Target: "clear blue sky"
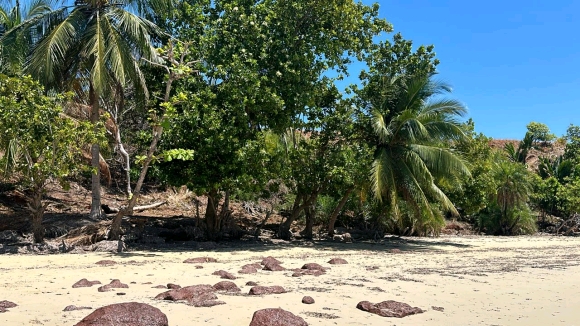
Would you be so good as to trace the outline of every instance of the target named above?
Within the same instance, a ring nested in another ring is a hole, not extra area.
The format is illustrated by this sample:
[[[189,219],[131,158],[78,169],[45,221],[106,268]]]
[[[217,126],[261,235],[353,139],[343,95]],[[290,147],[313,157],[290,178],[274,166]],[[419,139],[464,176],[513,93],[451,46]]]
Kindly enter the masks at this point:
[[[395,32],[401,32],[404,38],[413,40],[414,45],[433,44],[441,63],[438,67],[439,77],[454,87],[453,97],[465,103],[469,109],[469,116],[474,119],[477,131],[497,139],[505,138],[520,139],[524,136],[527,124],[532,121],[544,122],[557,136],[563,135],[570,124],[580,125],[580,0],[523,1],[519,0],[458,1],[428,0],[362,0],[367,4],[378,2],[380,6],[380,15],[394,25]]]

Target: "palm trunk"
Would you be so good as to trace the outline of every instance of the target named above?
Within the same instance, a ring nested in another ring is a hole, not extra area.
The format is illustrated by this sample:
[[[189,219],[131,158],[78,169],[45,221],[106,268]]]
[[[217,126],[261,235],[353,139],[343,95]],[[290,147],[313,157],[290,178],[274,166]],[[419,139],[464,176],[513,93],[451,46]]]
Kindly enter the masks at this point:
[[[307,198],[305,195],[298,195],[295,200],[291,214],[284,222],[280,224],[279,231],[279,238],[286,240],[290,240],[292,235],[290,231],[291,224],[298,218],[301,211],[311,205],[314,204],[321,189],[320,189],[310,194]]]
[[[89,216],[92,219],[99,219],[102,217],[101,206],[100,172],[99,159],[100,150],[99,144],[92,144],[91,149],[91,166],[93,170],[92,174],[91,183],[92,200],[91,209]],[[99,97],[91,83],[89,93],[89,98],[92,106],[91,117],[91,121],[93,124],[96,132],[98,132],[97,124],[99,120],[100,113],[99,112]]]
[[[354,188],[355,187],[349,187],[341,199],[339,203],[332,213],[330,217],[328,228],[328,234],[331,238],[334,234],[334,229],[335,225],[338,215],[348,200]]]

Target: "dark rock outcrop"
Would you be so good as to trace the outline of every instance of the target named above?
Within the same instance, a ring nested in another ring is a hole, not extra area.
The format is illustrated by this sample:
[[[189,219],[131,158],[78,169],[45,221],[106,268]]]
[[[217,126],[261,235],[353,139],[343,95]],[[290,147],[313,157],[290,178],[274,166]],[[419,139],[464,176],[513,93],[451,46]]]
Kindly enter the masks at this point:
[[[7,309],[16,307],[18,305],[13,302],[5,300],[1,301],[0,302],[0,313],[3,313],[8,311]]]
[[[412,307],[408,304],[391,300],[389,300],[374,304],[368,301],[362,301],[357,304],[357,308],[361,310],[376,314],[385,317],[391,317],[402,318],[406,316],[416,314],[423,313],[424,311],[417,307]]]
[[[279,261],[273,257],[269,256],[265,258],[264,257],[260,264],[263,265],[265,265],[269,263],[272,263],[280,265],[282,262]]]
[[[258,263],[253,263],[255,264],[248,264],[244,265],[238,273],[243,274],[250,274],[257,273],[257,270],[262,268],[262,265]]]
[[[259,295],[278,294],[285,293],[287,292],[283,287],[279,286],[255,286],[250,289],[249,294],[250,295]]]
[[[131,326],[168,326],[168,320],[166,315],[157,308],[143,303],[131,302],[123,303],[109,305],[98,309],[81,320],[76,326],[118,325]]]
[[[99,287],[98,290],[100,292],[107,292],[114,288],[128,288],[130,287],[126,284],[119,282],[121,281],[117,279],[113,279],[109,284]]]
[[[85,278],[83,278],[72,285],[72,288],[87,287],[92,287],[92,286],[97,284],[101,284],[101,282],[99,281],[89,281]]]
[[[219,270],[214,272],[213,271],[212,275],[218,275],[223,279],[228,279],[233,280],[237,278],[232,274],[226,271],[222,270]]]
[[[309,326],[301,317],[297,316],[292,313],[279,308],[269,308],[256,311],[253,315],[252,320],[249,326]]]
[[[181,286],[176,284],[170,283],[168,283],[167,286],[168,289],[180,289],[181,287]]]
[[[263,270],[272,271],[283,271],[287,270],[278,263],[273,261],[272,262],[268,262],[264,265]]]
[[[160,300],[181,301],[185,301],[189,304],[198,307],[209,307],[225,303],[221,301],[215,301],[218,299],[214,292],[216,291],[211,285],[207,285],[203,284],[203,285],[186,286],[179,289],[171,290],[162,293],[156,296],[155,299]]]
[[[348,264],[348,263],[345,259],[339,258],[334,258],[332,259],[327,263],[335,265],[338,264]]]
[[[240,288],[234,283],[230,281],[222,281],[217,283],[212,287],[217,291],[234,292],[241,292]]]

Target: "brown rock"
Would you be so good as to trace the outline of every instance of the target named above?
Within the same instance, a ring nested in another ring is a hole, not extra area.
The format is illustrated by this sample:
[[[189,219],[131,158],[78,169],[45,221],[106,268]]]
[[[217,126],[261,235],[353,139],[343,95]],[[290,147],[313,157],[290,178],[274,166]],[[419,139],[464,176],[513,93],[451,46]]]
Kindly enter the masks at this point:
[[[232,274],[226,271],[222,270],[219,270],[214,272],[213,271],[212,275],[218,275],[223,279],[228,279],[233,280],[237,278]]]
[[[249,286],[256,286],[259,284],[253,281],[249,281],[244,285]]]
[[[241,292],[240,288],[234,283],[230,281],[222,281],[217,283],[212,287],[217,291],[236,292]]]
[[[0,313],[4,313],[8,311],[7,309],[3,308],[0,307]]]
[[[117,279],[113,279],[109,284],[99,287],[98,290],[100,292],[107,292],[114,288],[128,288],[130,287],[126,284],[119,282],[121,281]]]
[[[258,263],[253,263],[255,264],[247,264],[241,267],[243,268],[237,273],[244,274],[252,274],[257,273],[257,270],[262,268],[262,265]]]
[[[443,312],[444,310],[444,308],[443,307],[433,306],[432,305],[432,309],[436,311]]]
[[[326,268],[325,268],[320,265],[316,263],[308,263],[304,265],[303,264],[302,269],[307,270],[311,270],[326,271]]]
[[[325,271],[317,270],[298,269],[296,269],[292,275],[292,277],[300,277],[306,275],[319,276],[325,274]]]
[[[92,309],[92,307],[88,307],[82,306],[78,307],[74,305],[70,305],[66,307],[62,310],[66,312],[67,311],[81,310],[88,309]]]
[[[96,264],[102,266],[109,266],[117,264],[118,263],[112,260],[102,260],[95,263]]]
[[[214,263],[218,261],[214,258],[208,257],[198,257],[196,258],[191,258],[187,259],[182,263]],[[197,266],[196,267],[197,269]]]
[[[256,311],[253,315],[252,320],[249,326],[309,326],[302,318],[282,309],[278,308],[270,308]]]
[[[98,309],[81,320],[76,326],[118,325],[131,326],[168,326],[168,320],[166,315],[157,308],[143,303],[129,302],[109,305]]]
[[[408,304],[390,300],[375,304],[367,301],[362,301],[357,304],[357,308],[361,310],[376,314],[385,317],[391,317],[402,318],[406,316],[425,312],[423,310],[417,307],[412,307]]]
[[[85,278],[83,278],[72,285],[72,288],[87,287],[92,287],[92,286],[97,284],[101,284],[101,282],[99,281],[89,281]]]
[[[274,263],[279,265],[283,262],[281,262],[274,258],[270,256],[269,256],[265,258],[264,257],[260,264],[263,265],[265,265],[269,263]]]
[[[283,271],[287,270],[278,263],[273,261],[271,262],[266,262],[266,263],[263,268],[263,270],[274,271]]]
[[[339,258],[334,258],[332,259],[327,263],[332,264],[348,264],[348,263],[345,259]]]
[[[167,283],[167,288],[170,289],[180,289],[181,287],[180,285],[169,283],[168,285]]]
[[[249,294],[250,295],[258,295],[277,294],[285,293],[287,292],[283,287],[279,286],[255,286],[250,289]]]
[[[0,301],[0,308],[6,309],[13,308],[17,306],[19,306],[13,302],[8,301],[6,300],[2,300],[4,301]]]
[[[304,296],[302,299],[302,303],[307,304],[311,304],[315,303],[314,299],[312,297],[308,296]]]
[[[196,285],[194,286],[189,286],[174,290],[170,290],[162,293],[156,296],[155,299],[160,300],[185,301],[189,304],[198,307],[209,307],[220,304],[225,304],[220,301],[216,301],[217,297],[214,292],[215,290],[212,286],[208,285]]]
[[[151,282],[145,282],[141,284],[145,285],[149,285],[153,283]]]

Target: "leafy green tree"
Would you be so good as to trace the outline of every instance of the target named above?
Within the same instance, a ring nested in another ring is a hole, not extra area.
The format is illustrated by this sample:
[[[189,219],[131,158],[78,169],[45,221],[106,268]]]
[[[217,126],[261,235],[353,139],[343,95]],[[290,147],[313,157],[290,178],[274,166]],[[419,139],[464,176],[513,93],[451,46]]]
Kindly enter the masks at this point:
[[[501,158],[496,151],[491,148],[490,143],[491,139],[483,134],[474,132],[474,122],[470,119],[464,126],[466,138],[452,143],[451,148],[462,155],[468,165],[471,175],[461,178],[458,183],[440,182],[441,186],[460,212],[465,217],[472,218],[489,205],[490,201],[490,194],[495,191],[495,186],[492,171],[496,161]]]
[[[183,80],[178,88],[187,98],[180,107],[174,130],[165,145],[196,150],[195,159],[188,163],[177,162],[163,165],[169,175],[178,168],[182,176],[177,182],[186,183],[192,190],[210,197],[206,214],[208,236],[214,237],[219,233],[221,218],[215,209],[221,193],[228,194],[234,188],[244,188],[255,175],[263,175],[263,164],[271,159],[257,151],[263,142],[261,138],[264,131],[270,131],[282,135],[289,128],[299,129],[315,108],[321,108],[328,94],[328,102],[335,101],[331,79],[322,77],[331,70],[344,74],[352,56],[358,55],[372,44],[373,36],[390,29],[390,25],[378,17],[378,6],[371,7],[351,1],[254,1],[202,1],[194,3],[180,2],[167,25],[179,39],[196,45],[190,55],[192,59],[204,58],[196,68],[200,74]]]
[[[42,225],[42,218],[47,205],[43,201],[47,183],[50,179],[56,179],[66,185],[66,178],[75,174],[79,169],[79,160],[83,146],[90,143],[96,143],[104,138],[104,134],[94,134],[92,124],[72,120],[63,115],[59,103],[63,101],[63,97],[49,97],[44,95],[44,89],[30,77],[10,78],[4,75],[0,75],[0,132],[4,135],[0,139],[0,147],[5,154],[1,159],[1,166],[5,175],[9,173],[19,177],[22,185],[29,193],[28,206],[31,213],[32,228],[35,242],[42,242],[44,237],[44,229]]]
[[[528,132],[532,134],[533,141],[536,142],[549,142],[555,139],[556,137],[552,132],[551,134],[550,130],[547,125],[537,122],[530,122],[526,127]]]
[[[28,33],[41,28],[45,32],[31,42],[31,50],[24,71],[38,78],[48,89],[65,90],[74,90],[81,94],[87,92],[88,103],[92,106],[91,120],[96,126],[100,116],[100,101],[115,85],[119,84],[124,86],[130,84],[141,91],[135,94],[144,98],[146,91],[138,61],[141,58],[155,58],[155,53],[152,49],[153,34],[157,32],[157,27],[151,22],[143,17],[157,10],[169,8],[169,0],[147,0],[111,2],[92,0],[75,1],[73,6],[64,5],[58,9],[36,15],[6,32],[0,40],[0,46],[9,48]],[[92,166],[95,172],[92,178],[92,203],[90,216],[94,219],[101,216],[100,200],[99,145],[95,143],[91,146]]]

